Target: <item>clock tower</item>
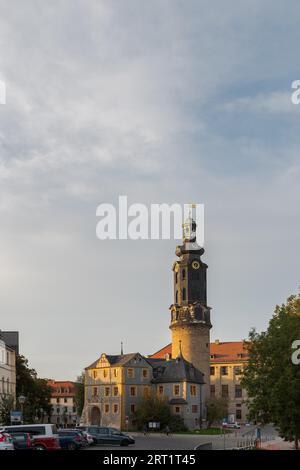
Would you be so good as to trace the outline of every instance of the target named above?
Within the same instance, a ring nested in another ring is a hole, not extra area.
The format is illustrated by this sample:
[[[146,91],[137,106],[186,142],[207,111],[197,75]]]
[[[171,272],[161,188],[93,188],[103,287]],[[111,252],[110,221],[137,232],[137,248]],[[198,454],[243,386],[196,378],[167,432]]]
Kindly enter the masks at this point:
[[[204,253],[204,249],[197,244],[196,237],[196,223],[190,215],[183,225],[183,244],[176,247],[176,254],[179,260],[173,263],[174,281],[174,303],[170,306],[171,316],[171,323],[170,327],[172,334],[172,357],[175,358],[181,353],[185,359],[191,363],[204,374],[205,388],[205,396],[209,398],[210,388],[210,330],[211,326],[210,317],[210,307],[207,306],[207,265],[200,259]]]

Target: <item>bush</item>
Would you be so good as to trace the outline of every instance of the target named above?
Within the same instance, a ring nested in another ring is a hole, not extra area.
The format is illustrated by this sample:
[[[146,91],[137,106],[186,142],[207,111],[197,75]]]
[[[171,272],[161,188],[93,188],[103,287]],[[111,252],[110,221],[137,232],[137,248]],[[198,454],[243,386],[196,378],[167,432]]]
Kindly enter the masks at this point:
[[[168,424],[172,432],[185,432],[188,430],[184,423],[183,419],[181,417],[177,416],[171,416]]]

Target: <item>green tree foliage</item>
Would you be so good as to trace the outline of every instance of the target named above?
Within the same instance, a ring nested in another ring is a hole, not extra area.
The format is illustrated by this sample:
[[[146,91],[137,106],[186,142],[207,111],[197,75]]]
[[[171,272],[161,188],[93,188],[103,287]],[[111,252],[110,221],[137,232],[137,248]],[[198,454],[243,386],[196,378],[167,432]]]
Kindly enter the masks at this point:
[[[2,395],[0,398],[0,424],[5,425],[9,425],[11,424],[10,419],[10,413],[14,408],[14,397],[11,395]]]
[[[227,418],[228,414],[228,400],[225,398],[220,397],[222,398],[213,397],[215,398],[210,398],[206,401],[207,413],[207,419],[208,427],[211,427],[213,423],[221,422],[224,418]]]
[[[160,422],[161,428],[163,428],[168,425],[169,425],[171,416],[169,407],[167,399],[162,399],[158,397],[153,391],[149,396],[142,398],[139,404],[135,414],[135,420],[136,418],[138,428],[141,429],[150,422]]]
[[[84,385],[85,375],[83,372],[81,375],[77,377],[77,381],[75,385],[75,400],[77,411],[77,416],[81,416],[83,410],[84,404]]]
[[[289,298],[286,304],[276,307],[274,315],[270,321],[268,330],[259,334],[254,330],[250,331],[248,348],[249,352],[249,362],[245,369],[241,383],[248,393],[249,418],[264,423],[273,423],[278,429],[280,434],[285,440],[294,441],[297,450],[300,433],[300,364],[294,364],[291,357],[295,351],[292,346],[295,340],[300,340],[300,294]]]
[[[24,395],[26,399],[24,406],[24,414],[23,421],[31,423],[41,419],[44,416],[51,416],[52,407],[50,403],[51,393],[51,388],[47,385],[47,381],[44,379],[38,378],[35,370],[29,368],[27,359],[21,355],[16,356],[16,374],[17,378],[16,385],[16,389],[17,399],[20,395]]]

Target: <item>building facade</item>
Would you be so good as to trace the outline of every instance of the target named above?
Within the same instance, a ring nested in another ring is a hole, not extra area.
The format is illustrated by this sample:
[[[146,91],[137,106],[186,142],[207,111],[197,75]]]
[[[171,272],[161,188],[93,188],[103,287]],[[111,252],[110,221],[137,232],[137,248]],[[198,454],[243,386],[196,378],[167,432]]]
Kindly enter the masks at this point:
[[[14,398],[14,402],[16,402],[16,353],[15,349],[10,346],[4,341],[3,337],[0,331],[0,399],[7,396],[11,396]]]
[[[207,304],[207,270],[208,266],[202,261],[201,257],[204,253],[204,249],[197,244],[196,235],[196,223],[190,216],[183,225],[183,244],[177,247],[175,252],[179,260],[173,264],[174,280],[174,303],[170,306],[171,316],[171,322],[170,326],[172,337],[172,357],[176,358],[181,350],[184,358],[191,363],[204,374],[204,390],[205,397],[209,396],[210,384],[210,330],[212,326],[210,319],[210,308]]]
[[[76,401],[76,383],[69,381],[58,381],[50,380],[46,383],[52,388],[51,397],[52,413],[50,418],[50,422],[57,425],[59,427],[74,427],[78,423],[78,419]]]
[[[242,388],[240,383],[243,370],[247,363],[248,357],[247,348],[245,343],[241,341],[231,342],[221,342],[218,340],[210,344],[210,388],[209,397],[223,397],[228,399],[228,417],[231,421],[235,421],[239,423],[243,423],[247,422],[247,416],[248,410],[245,401],[247,398],[246,390]],[[172,344],[169,344],[149,357],[156,359],[172,357]]]

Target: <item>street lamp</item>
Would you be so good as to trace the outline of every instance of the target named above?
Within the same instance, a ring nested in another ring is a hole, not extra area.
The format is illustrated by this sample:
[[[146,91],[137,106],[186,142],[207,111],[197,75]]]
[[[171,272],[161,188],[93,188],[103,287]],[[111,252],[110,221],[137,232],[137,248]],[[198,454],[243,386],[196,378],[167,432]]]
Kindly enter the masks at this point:
[[[24,424],[24,406],[26,399],[27,398],[23,395],[20,395],[18,398],[18,400],[21,406],[22,420],[22,424]]]

